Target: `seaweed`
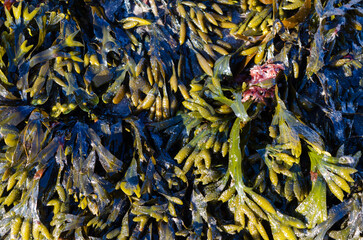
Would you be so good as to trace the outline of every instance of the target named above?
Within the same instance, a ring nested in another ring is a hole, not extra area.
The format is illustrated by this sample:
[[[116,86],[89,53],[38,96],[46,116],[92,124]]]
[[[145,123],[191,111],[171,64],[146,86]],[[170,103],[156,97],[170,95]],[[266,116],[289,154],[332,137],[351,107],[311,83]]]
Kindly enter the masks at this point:
[[[316,239],[362,239],[362,116],[362,2],[357,0],[292,0],[272,1],[242,0],[184,1],[178,0],[146,1],[134,0],[112,1],[64,0],[60,1],[4,0],[0,5],[0,239],[9,239]]]

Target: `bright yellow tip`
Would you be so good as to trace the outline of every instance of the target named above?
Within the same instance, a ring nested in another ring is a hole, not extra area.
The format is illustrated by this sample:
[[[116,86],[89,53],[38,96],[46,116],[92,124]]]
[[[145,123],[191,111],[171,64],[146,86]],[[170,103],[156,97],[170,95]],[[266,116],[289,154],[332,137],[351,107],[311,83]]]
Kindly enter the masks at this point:
[[[19,2],[18,8],[17,6],[16,8],[13,4],[12,7],[14,16],[16,20],[16,22],[20,22],[20,18],[22,7],[22,2]]]
[[[28,10],[30,8],[26,7],[23,14],[23,17],[25,21],[29,21],[33,19],[34,17],[38,12],[40,8],[35,8],[30,14]]]
[[[34,45],[30,45],[26,47],[27,41],[26,39],[22,44],[20,48],[22,52],[27,53],[33,46]]]
[[[78,34],[79,31],[77,31],[68,36],[65,40],[65,45],[71,47],[81,47],[84,45],[80,42],[76,41],[74,41],[74,37]]]

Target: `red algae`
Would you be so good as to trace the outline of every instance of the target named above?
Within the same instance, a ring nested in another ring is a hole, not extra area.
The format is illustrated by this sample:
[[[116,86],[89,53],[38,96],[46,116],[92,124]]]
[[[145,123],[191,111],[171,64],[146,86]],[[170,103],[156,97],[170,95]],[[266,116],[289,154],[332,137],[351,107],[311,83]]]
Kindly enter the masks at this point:
[[[274,80],[280,70],[284,70],[284,65],[280,64],[267,63],[263,65],[257,65],[250,69],[250,73],[251,79],[247,83],[247,89],[243,93],[242,103],[250,100],[264,103],[265,98],[270,98],[274,96],[275,83],[271,85],[268,81]]]

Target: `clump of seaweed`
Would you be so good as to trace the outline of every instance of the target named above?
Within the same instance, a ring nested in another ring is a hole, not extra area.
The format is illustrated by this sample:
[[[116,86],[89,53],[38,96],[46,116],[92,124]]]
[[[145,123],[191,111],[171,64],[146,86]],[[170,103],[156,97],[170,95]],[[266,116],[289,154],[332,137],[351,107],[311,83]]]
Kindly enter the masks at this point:
[[[5,239],[201,239],[359,239],[363,237],[362,218],[361,110],[362,106],[362,2],[357,0],[291,0],[273,1],[269,0],[157,1],[102,1],[64,0],[60,1],[6,0],[0,3],[0,238]]]

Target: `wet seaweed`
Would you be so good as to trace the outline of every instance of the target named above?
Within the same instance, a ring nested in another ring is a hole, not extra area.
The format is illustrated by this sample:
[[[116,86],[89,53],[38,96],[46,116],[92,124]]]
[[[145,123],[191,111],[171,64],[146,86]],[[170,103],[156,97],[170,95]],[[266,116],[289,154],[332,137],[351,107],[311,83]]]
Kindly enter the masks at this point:
[[[97,1],[75,0],[63,1],[4,1],[0,5],[0,239],[6,239],[316,239],[362,239],[362,165],[361,161],[362,137],[362,2],[357,0],[292,0],[272,1],[268,0],[162,1],[149,0]]]

